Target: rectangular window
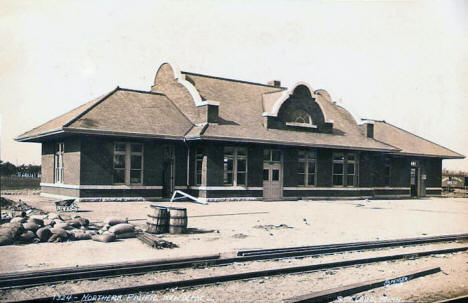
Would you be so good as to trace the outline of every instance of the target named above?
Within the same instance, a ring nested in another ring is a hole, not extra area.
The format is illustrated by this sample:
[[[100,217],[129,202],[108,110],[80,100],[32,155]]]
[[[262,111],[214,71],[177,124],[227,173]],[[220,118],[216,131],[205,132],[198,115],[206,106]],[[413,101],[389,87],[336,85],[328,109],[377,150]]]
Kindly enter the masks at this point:
[[[63,183],[64,181],[64,167],[63,163],[64,149],[64,144],[65,143],[61,142],[60,143],[56,143],[55,147],[54,164],[54,183]]]
[[[138,143],[129,143],[115,142],[114,145],[114,155],[113,166],[114,170],[113,176],[114,184],[142,184],[143,174],[143,145]]]
[[[202,176],[203,166],[204,152],[203,148],[198,148],[196,149],[195,160],[195,184],[197,185],[201,185],[202,183]]]
[[[333,180],[332,181],[334,186],[356,186],[357,182],[357,161],[356,157],[357,157],[355,153],[348,152],[346,153],[333,153],[333,164],[332,171],[333,169],[332,175]]]
[[[280,150],[264,149],[264,161],[269,162],[281,162],[281,152]]]
[[[316,151],[312,151],[300,150],[298,153],[298,186],[316,186]]]
[[[224,186],[246,186],[247,182],[247,149],[239,147],[224,147]]]

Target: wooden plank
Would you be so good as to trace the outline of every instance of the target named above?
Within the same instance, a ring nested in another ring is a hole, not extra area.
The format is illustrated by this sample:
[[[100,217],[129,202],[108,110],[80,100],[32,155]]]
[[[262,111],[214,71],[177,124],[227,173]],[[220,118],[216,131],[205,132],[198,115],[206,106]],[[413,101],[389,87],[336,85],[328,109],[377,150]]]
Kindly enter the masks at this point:
[[[402,283],[409,281],[416,278],[436,273],[441,271],[440,267],[433,268],[428,268],[398,276],[386,279],[377,279],[348,285],[325,290],[311,293],[286,299],[283,300],[284,303],[325,302],[330,302],[338,299],[338,297],[344,297],[376,288],[391,285]]]

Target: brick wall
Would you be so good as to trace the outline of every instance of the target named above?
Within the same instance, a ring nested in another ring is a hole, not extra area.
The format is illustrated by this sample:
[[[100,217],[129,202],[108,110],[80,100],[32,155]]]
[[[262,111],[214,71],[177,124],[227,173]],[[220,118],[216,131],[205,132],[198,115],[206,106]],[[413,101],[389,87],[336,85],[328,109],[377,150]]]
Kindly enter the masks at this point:
[[[41,148],[42,146],[41,157],[41,183],[53,183],[54,181],[54,142],[43,142]]]

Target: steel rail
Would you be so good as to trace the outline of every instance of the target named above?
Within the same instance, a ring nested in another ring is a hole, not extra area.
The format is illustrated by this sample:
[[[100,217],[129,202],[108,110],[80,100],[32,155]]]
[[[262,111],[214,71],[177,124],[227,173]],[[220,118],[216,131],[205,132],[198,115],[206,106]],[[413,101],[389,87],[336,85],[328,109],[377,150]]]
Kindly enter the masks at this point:
[[[238,256],[244,256],[275,253],[293,251],[310,250],[339,247],[348,246],[346,247],[355,246],[365,245],[382,244],[386,244],[398,246],[400,242],[401,243],[409,243],[413,244],[424,243],[429,243],[451,241],[468,239],[468,234],[451,234],[453,235],[448,235],[425,237],[411,238],[388,240],[365,241],[363,242],[350,242],[346,243],[330,244],[310,246],[291,247],[283,248],[260,249],[256,250],[243,250],[238,252]]]
[[[276,251],[274,250],[270,253],[264,253],[256,255],[250,255],[228,258],[220,258],[219,254],[196,257],[148,261],[122,263],[74,268],[73,267],[49,270],[9,273],[0,275],[0,289],[17,288],[22,288],[40,285],[55,282],[109,277],[144,273],[167,270],[172,270],[222,265],[254,261],[269,260],[325,254],[395,246],[408,245],[425,243],[427,239],[421,238],[413,238],[411,242],[405,241],[403,244],[400,240],[379,242],[379,241],[352,243],[347,246],[346,244],[315,246],[317,249],[304,250]],[[466,235],[456,235],[454,236],[441,236],[448,242]]]
[[[308,272],[327,269],[345,267],[387,261],[407,259],[432,255],[437,254],[443,254],[467,251],[468,246],[465,247],[428,251],[384,256],[350,260],[318,264],[290,267],[265,270],[240,273],[225,275],[221,275],[199,278],[167,282],[142,285],[128,287],[116,288],[102,290],[89,292],[82,292],[71,294],[61,297],[61,302],[72,302],[81,301],[92,302],[97,300],[103,296],[124,295],[168,289],[172,288],[191,287],[216,283],[233,281],[263,277]],[[18,303],[23,302],[51,302],[58,301],[56,296],[45,297],[14,301],[9,301]]]

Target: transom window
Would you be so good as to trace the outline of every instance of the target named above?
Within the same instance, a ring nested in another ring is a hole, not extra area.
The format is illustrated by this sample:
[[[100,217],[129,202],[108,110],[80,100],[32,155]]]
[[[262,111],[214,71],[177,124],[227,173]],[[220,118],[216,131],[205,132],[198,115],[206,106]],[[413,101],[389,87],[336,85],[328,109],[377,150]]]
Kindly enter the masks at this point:
[[[133,143],[115,142],[114,145],[114,174],[113,176],[114,184],[142,184],[143,174],[143,144],[137,143]]]
[[[300,150],[298,153],[298,186],[316,186],[316,173],[317,175],[316,166],[316,151],[312,151]]]
[[[264,149],[264,161],[269,162],[281,162],[281,152],[280,150],[270,149]]]
[[[351,152],[346,153],[340,152],[342,153],[333,153],[333,186],[356,186],[357,182],[357,163],[356,154]]]
[[[64,181],[64,167],[63,163],[64,149],[64,142],[60,142],[55,144],[54,165],[54,183],[63,183]]]
[[[293,116],[293,122],[304,124],[308,124],[312,125],[312,119],[309,113],[301,109],[294,111]]]
[[[224,147],[224,174],[223,178],[225,186],[245,186],[247,183],[247,149],[242,147]]]
[[[195,185],[200,185],[202,184],[202,180],[203,164],[204,152],[203,148],[198,148],[196,149],[195,158]]]

